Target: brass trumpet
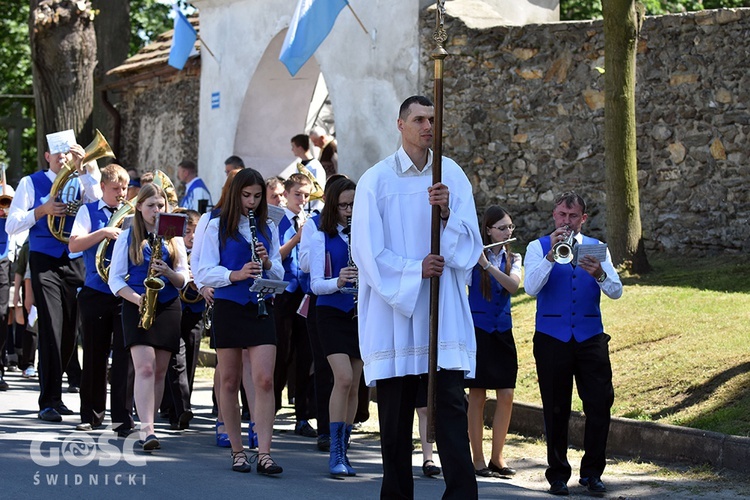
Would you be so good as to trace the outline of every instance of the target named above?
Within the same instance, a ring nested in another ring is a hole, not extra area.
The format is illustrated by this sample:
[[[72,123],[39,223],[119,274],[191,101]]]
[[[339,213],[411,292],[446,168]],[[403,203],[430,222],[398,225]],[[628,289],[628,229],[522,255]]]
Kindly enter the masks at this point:
[[[573,246],[574,237],[573,232],[566,224],[565,228],[568,233],[566,239],[555,244],[552,249],[554,261],[559,264],[566,264],[571,263],[574,257]]]
[[[52,235],[59,241],[68,244],[70,235],[70,228],[66,228],[66,220],[69,215],[74,218],[82,202],[78,198],[79,186],[70,181],[78,178],[79,172],[72,160],[65,163],[57,174],[50,191],[50,199],[64,201],[67,205],[65,215],[61,216],[47,215],[48,227]],[[82,162],[82,166],[103,157],[115,157],[115,155],[101,133],[97,128],[94,140],[85,148],[85,152]]]

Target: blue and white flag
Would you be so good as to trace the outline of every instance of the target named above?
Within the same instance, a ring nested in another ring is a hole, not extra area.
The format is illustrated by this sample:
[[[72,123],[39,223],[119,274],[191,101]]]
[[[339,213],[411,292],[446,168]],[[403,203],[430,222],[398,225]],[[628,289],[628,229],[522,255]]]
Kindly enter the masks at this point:
[[[173,4],[173,9],[175,13],[174,30],[168,63],[171,66],[179,70],[182,70],[193,50],[197,37],[197,33],[191,24],[178,8],[176,4]]]
[[[348,4],[348,0],[299,0],[293,16],[280,53],[279,59],[285,66],[293,77],[314,53],[330,32],[340,11]]]

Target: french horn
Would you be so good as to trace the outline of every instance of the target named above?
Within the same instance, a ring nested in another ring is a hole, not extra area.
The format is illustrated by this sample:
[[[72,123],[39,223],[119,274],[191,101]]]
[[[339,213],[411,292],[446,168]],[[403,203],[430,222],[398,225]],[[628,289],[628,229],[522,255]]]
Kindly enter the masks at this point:
[[[61,216],[47,215],[47,222],[49,230],[58,241],[68,244],[69,240],[71,225],[67,223],[67,218],[75,216],[81,204],[79,197],[79,185],[77,181],[80,173],[71,159],[63,165],[57,175],[50,190],[50,199],[58,200],[66,203],[66,214]],[[81,163],[83,165],[104,157],[111,157],[115,156],[101,132],[97,129],[93,140],[85,149],[85,153]]]

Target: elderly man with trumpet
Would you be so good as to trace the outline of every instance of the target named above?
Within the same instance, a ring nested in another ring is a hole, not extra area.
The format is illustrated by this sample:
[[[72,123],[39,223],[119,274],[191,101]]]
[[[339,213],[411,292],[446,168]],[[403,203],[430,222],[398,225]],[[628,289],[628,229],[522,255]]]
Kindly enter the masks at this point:
[[[87,150],[76,144],[63,148],[55,147],[44,153],[49,167],[21,179],[10,207],[6,228],[7,234],[12,235],[28,230],[30,248],[29,261],[32,278],[32,288],[39,315],[39,369],[40,389],[38,417],[44,421],[61,422],[61,415],[73,415],[61,399],[62,373],[75,351],[76,325],[76,290],[83,285],[84,270],[82,259],[69,257],[65,228],[68,232],[73,222],[74,208],[82,202],[93,202],[101,197],[98,168],[84,165],[100,156],[111,155],[103,139],[96,139]],[[62,202],[59,192],[52,192],[60,186],[64,187],[71,203]],[[68,187],[59,180],[63,175],[75,181]]]
[[[584,445],[584,455],[581,462],[579,483],[596,496],[607,492],[601,478],[604,468],[611,407],[614,400],[611,365],[608,350],[609,335],[604,333],[600,307],[601,293],[615,300],[622,295],[622,284],[613,266],[608,250],[601,251],[603,243],[580,232],[587,219],[586,204],[582,197],[574,192],[566,192],[556,200],[552,215],[555,223],[555,231],[532,242],[527,246],[525,288],[527,293],[537,298],[536,331],[534,338],[534,353],[542,401],[547,445],[548,465],[545,476],[550,484],[549,492],[554,495],[569,495],[567,484],[572,472],[567,457],[568,426],[574,377],[586,417]]]

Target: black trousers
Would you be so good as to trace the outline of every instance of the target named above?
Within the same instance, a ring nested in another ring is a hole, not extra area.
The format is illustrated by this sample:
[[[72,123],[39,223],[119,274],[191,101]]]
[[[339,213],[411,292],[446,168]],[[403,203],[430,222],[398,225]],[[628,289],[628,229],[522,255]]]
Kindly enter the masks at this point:
[[[414,499],[414,489],[412,470],[412,432],[417,392],[422,375],[377,380],[377,394],[381,439],[381,449],[384,473],[380,499]],[[436,440],[446,485],[443,499],[474,499],[479,497],[474,468],[470,453],[466,409],[463,385],[465,376],[462,371],[448,370],[439,370],[437,374]]]
[[[330,433],[330,428],[329,401],[333,386],[333,374],[320,342],[320,338],[317,326],[316,302],[317,296],[311,294],[308,315],[306,319],[308,335],[310,342],[313,359],[314,371],[313,381],[315,393],[317,429],[319,435]]]
[[[81,419],[82,423],[100,424],[106,408],[107,382],[107,361],[112,351],[112,363],[110,377],[111,391],[110,400],[112,420],[116,427],[120,424],[127,424],[126,427],[132,427],[132,418],[128,409],[132,409],[134,371],[129,353],[124,346],[121,315],[122,299],[111,294],[101,292],[89,287],[83,287],[78,295],[79,313],[81,327],[83,351],[83,365],[80,390],[81,404]]]
[[[191,397],[195,372],[197,365],[203,326],[202,313],[183,309],[181,320],[181,332],[180,349],[178,353],[172,355],[166,376],[166,388],[161,407],[169,413],[170,422],[175,423],[182,413],[191,409]]]
[[[32,251],[29,256],[33,292],[38,313],[39,347],[39,380],[40,386],[39,409],[56,408],[62,403],[62,375],[76,349],[76,297],[77,289],[83,285],[84,267],[82,258],[70,260],[66,254],[58,258]]]
[[[557,480],[567,481],[571,475],[571,467],[567,459],[568,429],[571,406],[573,379],[576,384],[586,418],[584,436],[584,455],[581,462],[580,477],[601,477],[606,464],[606,448],[610,419],[610,412],[614,399],[611,367],[608,349],[609,335],[602,333],[580,343],[572,339],[566,343],[537,331],[534,337],[534,353],[543,408],[548,460],[547,478],[550,483]]]
[[[287,382],[287,374],[290,362],[295,362],[295,412],[296,420],[305,420],[315,417],[309,407],[307,398],[312,380],[310,373],[313,357],[305,319],[296,312],[304,296],[303,292],[299,289],[293,293],[285,292],[274,298],[274,302],[277,342],[277,352],[274,379],[274,389],[276,401],[276,412],[281,408],[281,393]]]

